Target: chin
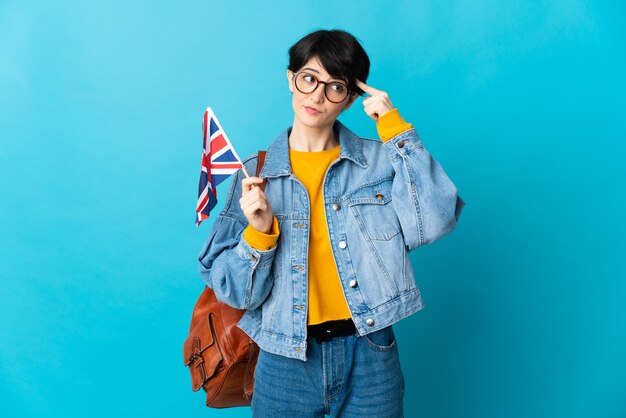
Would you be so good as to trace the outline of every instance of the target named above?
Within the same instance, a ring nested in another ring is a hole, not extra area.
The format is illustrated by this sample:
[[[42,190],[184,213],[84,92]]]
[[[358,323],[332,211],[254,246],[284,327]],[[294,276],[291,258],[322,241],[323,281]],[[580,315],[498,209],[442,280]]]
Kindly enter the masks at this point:
[[[332,126],[334,122],[334,119],[330,120],[328,119],[328,115],[324,114],[323,117],[317,116],[313,116],[309,114],[305,110],[297,115],[300,122],[305,126],[312,128],[319,128],[324,127],[330,125]]]

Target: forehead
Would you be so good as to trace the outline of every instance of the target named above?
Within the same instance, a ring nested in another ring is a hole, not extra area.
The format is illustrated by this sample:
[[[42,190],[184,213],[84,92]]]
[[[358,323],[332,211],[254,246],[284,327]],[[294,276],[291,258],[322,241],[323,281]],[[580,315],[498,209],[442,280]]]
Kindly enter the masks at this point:
[[[320,62],[316,57],[310,59],[304,64],[300,71],[305,70],[309,71],[320,77],[323,80],[332,79],[337,80],[341,80],[341,79],[333,77],[329,74]]]

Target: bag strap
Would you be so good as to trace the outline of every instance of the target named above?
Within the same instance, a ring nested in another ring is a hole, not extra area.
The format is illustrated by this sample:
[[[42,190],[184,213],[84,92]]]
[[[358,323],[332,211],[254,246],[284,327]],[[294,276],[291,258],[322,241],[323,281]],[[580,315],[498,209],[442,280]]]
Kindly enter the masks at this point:
[[[256,172],[255,176],[258,177],[262,169],[265,162],[266,153],[267,152],[263,150],[259,150],[258,153],[257,165]],[[258,186],[262,189],[261,190],[265,191],[266,181],[266,179],[263,179],[263,182]]]

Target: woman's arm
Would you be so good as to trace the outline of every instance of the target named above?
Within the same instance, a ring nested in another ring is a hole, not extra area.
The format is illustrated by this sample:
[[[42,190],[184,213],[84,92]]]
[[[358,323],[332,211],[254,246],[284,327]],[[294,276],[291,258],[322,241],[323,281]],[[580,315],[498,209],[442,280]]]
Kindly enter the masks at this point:
[[[276,245],[266,250],[257,249],[248,244],[242,236],[248,222],[238,202],[242,194],[242,171],[238,170],[233,178],[225,206],[213,225],[208,238],[201,251],[198,258],[200,274],[207,286],[213,289],[218,300],[238,309],[254,309],[261,305],[268,295],[273,285],[270,272],[276,249]],[[274,218],[271,232],[278,234],[278,226]],[[249,171],[254,167],[246,167]]]
[[[400,223],[408,250],[430,243],[442,237],[454,229],[465,204],[459,195],[457,189],[440,165],[425,148],[412,125],[405,122],[391,103],[387,93],[373,88],[357,80],[357,85],[370,96],[363,101],[365,113],[376,121],[379,134],[383,143],[383,147],[389,157],[395,173],[392,189],[392,202]]]
[[[392,188],[392,201],[404,234],[405,242],[409,251],[419,246],[428,244],[444,236],[455,228],[465,203],[458,194],[458,190],[447,175],[442,167],[430,154],[424,147],[414,127],[391,138],[382,145],[389,157],[395,173]]]

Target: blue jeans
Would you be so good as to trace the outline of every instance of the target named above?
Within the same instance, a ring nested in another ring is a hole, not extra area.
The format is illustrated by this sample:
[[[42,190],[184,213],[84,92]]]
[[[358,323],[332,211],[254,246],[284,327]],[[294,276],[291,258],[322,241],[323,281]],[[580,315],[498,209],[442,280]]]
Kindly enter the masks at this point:
[[[329,416],[341,418],[373,417],[382,418],[403,418],[404,379],[401,369],[397,344],[392,325],[361,337],[357,334],[335,338],[329,341],[319,342],[311,337],[307,339],[307,361],[284,357],[260,350],[254,376],[255,383],[251,406],[253,418],[277,417],[308,418]]]

